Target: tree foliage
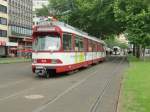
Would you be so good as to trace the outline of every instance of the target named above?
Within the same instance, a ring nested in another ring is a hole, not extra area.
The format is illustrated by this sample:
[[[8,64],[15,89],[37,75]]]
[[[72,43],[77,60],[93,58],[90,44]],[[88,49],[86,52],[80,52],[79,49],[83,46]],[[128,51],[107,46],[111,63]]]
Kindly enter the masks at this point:
[[[139,46],[145,47],[150,45],[150,1],[148,0],[49,0],[49,5],[44,7],[38,11],[36,12],[45,16],[47,13],[47,16],[51,15],[56,17],[60,20],[70,24],[71,25],[89,33],[89,34],[93,35],[97,37],[105,38],[111,35],[117,35],[123,32],[125,33],[131,43],[136,45]]]
[[[49,4],[47,7],[49,11],[49,14],[55,16],[61,20],[66,22],[78,28],[90,33],[90,34],[95,36],[98,37],[106,37],[107,35],[116,34],[117,34],[123,31],[124,30],[122,26],[123,24],[119,22],[115,21],[115,19],[113,9],[114,0],[49,0],[50,3]]]
[[[124,27],[127,34],[127,36],[131,43],[134,44],[139,48],[139,46],[143,47],[143,48],[149,45],[150,45],[150,5],[147,3],[150,1],[146,0],[115,0],[114,5],[114,10],[116,21],[120,22],[124,24],[125,24]]]
[[[107,35],[116,34],[121,32],[124,30],[120,27],[123,26],[118,22],[115,21],[113,10],[113,0],[83,0],[76,0],[75,5],[75,9],[72,13],[72,14],[69,19],[70,19],[71,24],[84,30],[85,31],[89,32],[93,35],[94,35],[98,37],[106,37]]]
[[[40,9],[36,9],[35,13],[36,13],[37,16],[49,16],[49,11],[48,6],[42,5],[44,6]]]
[[[107,45],[107,47],[111,48],[112,50],[114,46],[118,46],[123,49],[128,49],[128,45],[126,43],[122,43],[117,40],[116,37],[117,39],[116,35],[111,35],[109,36],[104,40]]]

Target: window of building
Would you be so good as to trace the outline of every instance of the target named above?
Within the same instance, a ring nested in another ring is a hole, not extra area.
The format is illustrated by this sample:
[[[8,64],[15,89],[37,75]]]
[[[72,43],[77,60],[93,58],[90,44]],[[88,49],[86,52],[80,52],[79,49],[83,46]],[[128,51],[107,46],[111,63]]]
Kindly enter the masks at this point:
[[[0,17],[0,24],[5,25],[7,25],[7,19],[5,18]]]
[[[0,37],[7,37],[7,31],[5,30],[0,30]]]
[[[0,4],[0,12],[7,13],[7,7]]]
[[[63,34],[63,47],[64,51],[71,51],[72,49],[72,35],[70,34]]]

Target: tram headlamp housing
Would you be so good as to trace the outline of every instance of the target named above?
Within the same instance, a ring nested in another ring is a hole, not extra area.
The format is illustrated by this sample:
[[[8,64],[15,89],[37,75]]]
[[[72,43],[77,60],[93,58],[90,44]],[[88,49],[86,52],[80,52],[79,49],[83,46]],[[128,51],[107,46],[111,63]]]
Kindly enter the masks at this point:
[[[57,63],[56,59],[52,59],[51,62],[51,64],[57,64]]]
[[[51,64],[62,64],[62,61],[58,59],[51,59]]]

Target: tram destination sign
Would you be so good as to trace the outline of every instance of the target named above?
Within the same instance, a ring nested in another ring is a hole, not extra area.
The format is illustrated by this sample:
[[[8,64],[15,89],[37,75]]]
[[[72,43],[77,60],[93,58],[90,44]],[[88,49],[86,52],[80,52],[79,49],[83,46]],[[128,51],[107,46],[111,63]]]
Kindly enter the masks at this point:
[[[48,26],[46,27],[39,27],[38,26],[37,31],[42,32],[51,31],[55,31],[55,27],[52,27]]]

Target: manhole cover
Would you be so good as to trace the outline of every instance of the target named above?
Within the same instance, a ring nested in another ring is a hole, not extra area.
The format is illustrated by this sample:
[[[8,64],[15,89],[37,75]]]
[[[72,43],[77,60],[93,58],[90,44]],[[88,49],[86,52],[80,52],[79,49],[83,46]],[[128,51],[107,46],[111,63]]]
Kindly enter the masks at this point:
[[[45,97],[42,95],[29,95],[24,97],[27,99],[36,100],[37,99],[41,99]]]

